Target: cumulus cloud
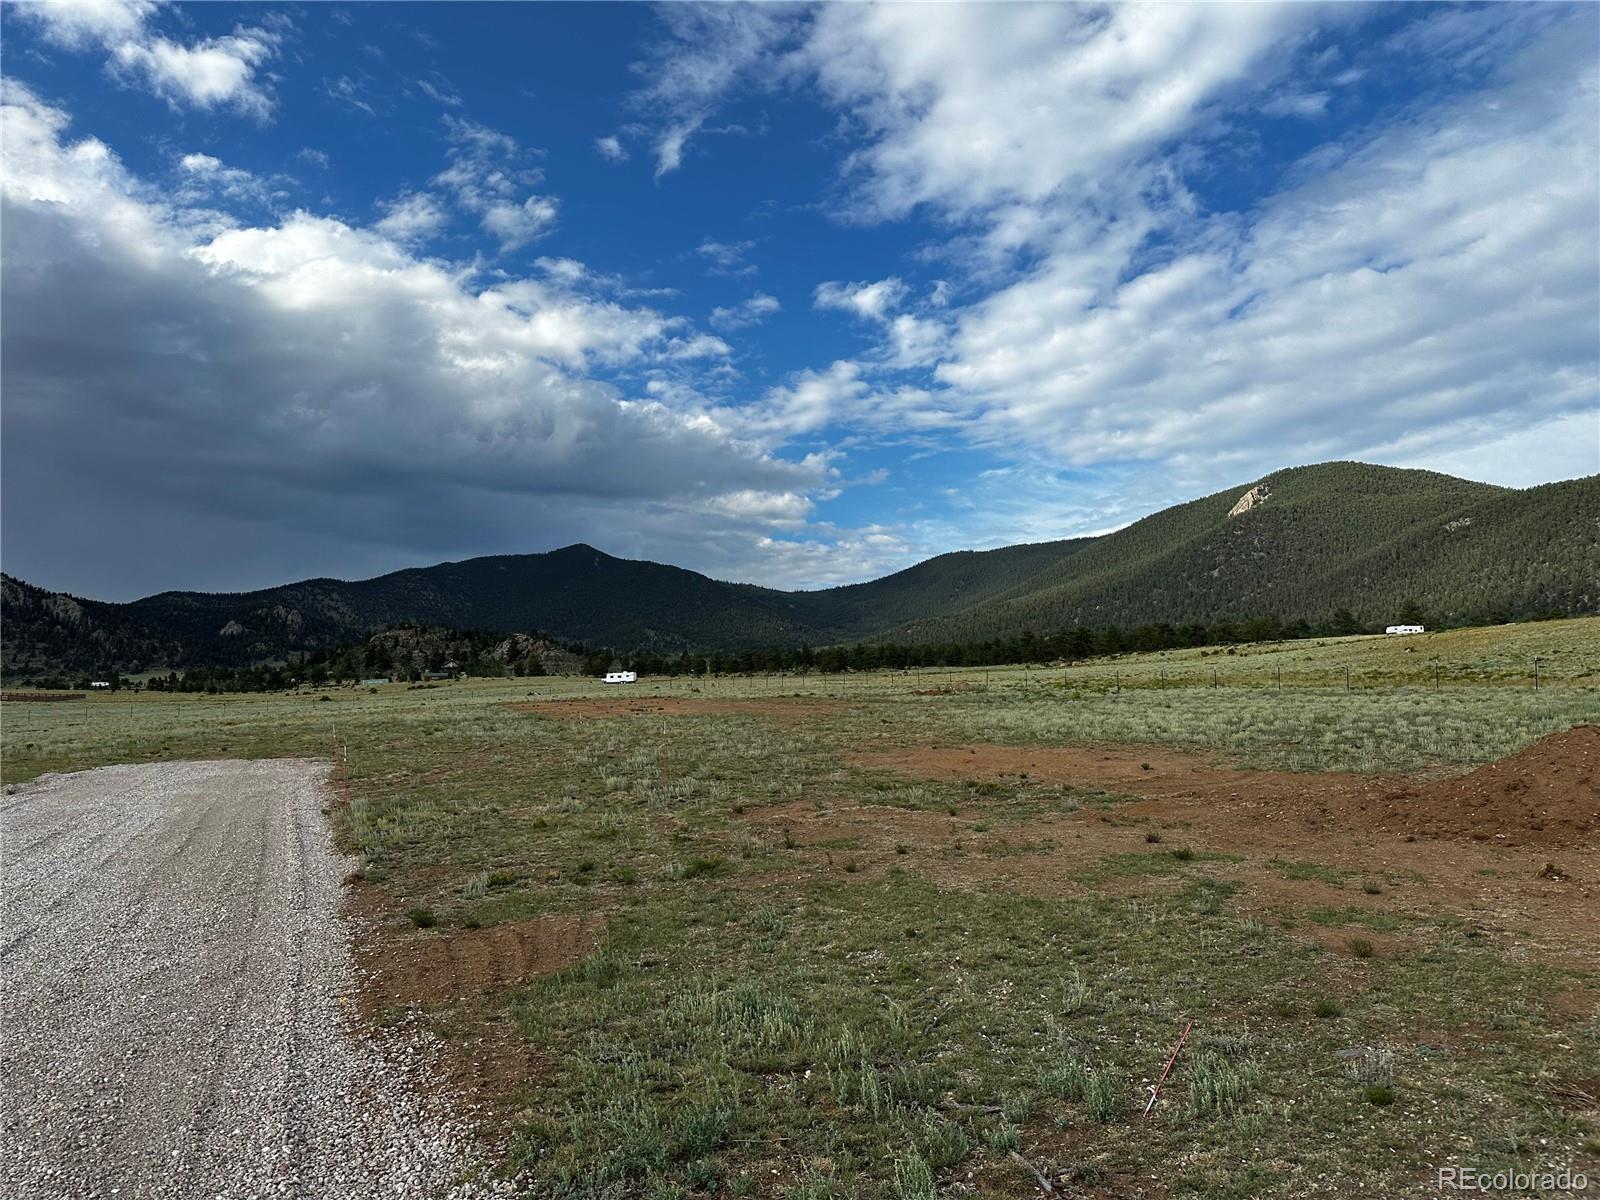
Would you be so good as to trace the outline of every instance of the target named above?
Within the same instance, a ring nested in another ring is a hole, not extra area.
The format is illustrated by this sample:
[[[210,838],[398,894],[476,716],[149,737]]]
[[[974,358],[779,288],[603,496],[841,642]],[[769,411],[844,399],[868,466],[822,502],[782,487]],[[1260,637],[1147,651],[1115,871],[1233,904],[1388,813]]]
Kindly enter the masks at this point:
[[[723,351],[677,317],[584,295],[558,280],[497,276],[485,284],[468,268],[419,257],[386,232],[300,211],[269,224],[216,228],[214,213],[196,217],[128,172],[103,142],[68,135],[68,116],[11,83],[0,111],[8,161],[3,183],[6,542],[10,561],[61,569],[48,582],[77,585],[119,576],[124,586],[241,583],[241,572],[281,570],[297,546],[363,565],[478,549],[539,548],[548,530],[712,529],[748,540],[803,506],[803,497],[827,477],[822,463],[784,461],[705,411],[681,411],[603,380],[606,365],[640,367]],[[98,501],[93,529],[83,530],[83,512],[34,502],[67,487]],[[224,169],[219,160],[195,154],[188,167],[201,176]]]
[[[814,299],[817,308],[840,309],[871,320],[885,320],[891,310],[897,307],[904,298],[908,290],[902,279],[892,278],[866,283],[823,282],[815,288]]]
[[[840,310],[879,326],[886,338],[878,359],[892,366],[906,368],[930,364],[938,358],[946,342],[947,331],[942,322],[907,312],[897,312],[909,295],[910,288],[897,277],[872,282],[841,283],[832,281],[822,283],[813,291],[816,308]],[[937,288],[926,306],[930,309],[944,307]]]
[[[819,285],[815,305],[850,313],[877,330],[878,348],[860,362],[802,373],[766,398],[765,419],[812,429],[849,411],[858,423],[925,404],[933,425],[960,418],[963,434],[1004,455],[1044,453],[1053,464],[1160,463],[1201,489],[1291,462],[1353,456],[1400,462],[1453,462],[1486,438],[1529,455],[1530,428],[1553,432],[1596,409],[1597,131],[1593,10],[1505,6],[1424,13],[1393,37],[1390,52],[1425,57],[1433,74],[1458,84],[1316,149],[1249,210],[1211,215],[1189,184],[1244,111],[1311,119],[1326,113],[1335,91],[1363,77],[1313,36],[1363,18],[1362,11],[1299,5],[945,6],[829,5],[767,35],[762,61],[799,27],[780,77],[811,80],[859,140],[844,164],[841,217],[882,222],[923,214],[950,223],[955,236],[932,250],[962,273],[966,305],[952,306],[947,282],[918,306],[901,279]],[[866,379],[873,365],[933,368],[925,387],[883,392]],[[725,102],[739,80],[703,71],[704,94]],[[711,52],[712,29],[683,53],[687,70]]]
[[[1248,222],[1202,222],[1178,252],[1125,278],[1085,276],[1080,255],[1066,251],[961,313],[951,355],[937,376],[973,404],[977,435],[1000,444],[1025,436],[1068,463],[1161,459],[1246,475],[1284,462],[1343,457],[1427,462],[1425,450],[1445,457],[1488,436],[1595,409],[1597,285],[1597,72],[1581,40],[1556,33],[1538,40],[1512,61],[1490,94],[1459,97],[1314,157],[1294,185],[1264,203]]]
[[[609,135],[595,139],[595,148],[600,155],[609,161],[618,163],[627,161],[630,156],[628,151],[617,136]]]
[[[558,217],[558,203],[554,198],[536,194],[522,196],[526,189],[542,182],[542,171],[528,163],[529,155],[513,137],[472,120],[446,115],[445,124],[449,141],[450,165],[433,179],[434,185],[450,190],[463,208],[479,217],[482,228],[498,240],[503,251],[519,249],[552,229]]]
[[[1090,194],[1106,186],[1126,186],[1128,170],[1152,150],[1187,131],[1206,105],[1254,71],[1318,16],[1310,5],[1126,5],[1103,8],[1069,5],[823,6],[801,54],[827,97],[855,115],[870,136],[850,162],[862,207],[873,216],[899,216],[922,204],[957,214],[1055,199],[1069,183]]]
[[[270,91],[258,80],[258,69],[277,53],[281,38],[276,32],[261,28],[240,28],[230,35],[185,44],[162,37],[118,43],[111,58],[117,72],[143,81],[153,92],[177,106],[186,105],[205,109],[227,107],[265,119],[274,105]]]
[[[156,0],[34,0],[14,7],[14,14],[37,24],[49,42],[66,49],[80,51],[99,47],[110,48],[143,36],[146,20],[157,10]]]
[[[758,292],[737,305],[714,307],[710,315],[710,321],[713,326],[726,331],[758,325],[781,310],[780,302],[773,296]]]
[[[425,193],[408,193],[382,204],[386,214],[374,225],[378,232],[400,243],[415,243],[424,241],[436,235],[447,224],[448,216],[436,199]]]
[[[270,89],[260,77],[261,68],[278,53],[287,24],[279,17],[255,27],[240,26],[230,35],[185,42],[154,33],[148,25],[159,9],[154,0],[39,0],[14,7],[16,14],[37,24],[48,41],[74,51],[104,50],[109,53],[108,69],[117,77],[146,88],[174,105],[207,109],[228,108],[263,119],[270,114],[274,101]]]
[[[216,157],[205,153],[194,152],[182,155],[177,162],[181,179],[174,198],[183,204],[196,205],[209,200],[223,200],[269,206],[285,194],[275,181],[261,178],[247,170],[229,166]]]

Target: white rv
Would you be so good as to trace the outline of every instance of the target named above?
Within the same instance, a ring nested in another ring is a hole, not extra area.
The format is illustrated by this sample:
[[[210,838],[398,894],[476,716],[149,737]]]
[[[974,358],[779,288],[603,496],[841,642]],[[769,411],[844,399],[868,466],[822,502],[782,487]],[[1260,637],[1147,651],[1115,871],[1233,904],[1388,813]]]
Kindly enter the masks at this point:
[[[637,681],[637,672],[631,671],[615,671],[607,672],[603,678],[603,682],[609,684],[618,684],[633,683]]]
[[[1388,635],[1399,635],[1420,634],[1425,632],[1425,627],[1419,624],[1389,625],[1384,632]]]

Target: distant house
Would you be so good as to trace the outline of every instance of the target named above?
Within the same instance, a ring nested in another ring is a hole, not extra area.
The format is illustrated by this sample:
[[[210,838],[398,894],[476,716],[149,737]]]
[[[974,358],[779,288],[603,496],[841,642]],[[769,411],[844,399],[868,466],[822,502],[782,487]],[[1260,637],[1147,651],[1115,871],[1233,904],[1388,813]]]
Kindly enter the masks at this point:
[[[620,684],[637,682],[637,672],[629,670],[630,671],[615,671],[607,672],[603,677],[603,682],[609,684]]]
[[[1418,624],[1388,625],[1385,630],[1386,635],[1399,635],[1420,634],[1425,632],[1425,626]]]
[[[89,686],[93,689],[110,689],[112,685],[109,681],[92,681]]]
[[[387,676],[367,678],[360,680],[360,686],[373,686],[390,683],[391,679]]]

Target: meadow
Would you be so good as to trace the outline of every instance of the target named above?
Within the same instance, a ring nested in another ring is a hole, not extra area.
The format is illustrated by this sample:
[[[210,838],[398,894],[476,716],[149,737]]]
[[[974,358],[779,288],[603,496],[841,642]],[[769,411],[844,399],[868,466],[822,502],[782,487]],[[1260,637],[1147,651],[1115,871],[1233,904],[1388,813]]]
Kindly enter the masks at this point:
[[[1302,812],[1298,785],[1325,772],[1445,778],[1600,716],[1600,618],[1394,638],[1347,638],[1111,659],[1050,668],[645,681],[623,690],[576,678],[485,680],[275,696],[98,696],[68,704],[6,703],[0,711],[6,782],[107,763],[218,756],[320,755],[348,746],[351,805],[330,790],[331,819],[362,866],[349,887],[380,957],[510,927],[535,940],[577,920],[603,923],[603,935],[530,979],[377,1009],[375,1021],[421,1015],[443,1038],[506,1139],[505,1163],[534,1195],[859,1197],[1010,1196],[1404,1196],[1431,1190],[1439,1166],[1600,1169],[1600,1034],[1595,850],[1426,841]],[[1226,787],[1196,800],[1142,786],[1181,770],[1190,755],[1243,773],[1254,809],[1230,809]],[[1133,777],[1035,766],[1030,752],[1079,747],[1121,755]],[[972,774],[886,767],[923,751],[974,755]],[[1148,1093],[1189,1020],[1194,1028],[1149,1116]],[[1552,856],[1565,880],[1539,875]]]

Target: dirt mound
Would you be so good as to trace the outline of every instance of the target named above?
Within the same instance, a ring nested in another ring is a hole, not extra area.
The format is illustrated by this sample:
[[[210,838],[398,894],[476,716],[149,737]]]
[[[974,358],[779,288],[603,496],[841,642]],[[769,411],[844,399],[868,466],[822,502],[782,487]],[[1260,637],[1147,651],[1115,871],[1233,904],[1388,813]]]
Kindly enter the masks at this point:
[[[1520,753],[1477,769],[1465,776],[1405,787],[1371,801],[1369,811],[1378,821],[1420,836],[1468,838],[1514,846],[1582,846],[1600,840],[1600,725],[1577,725],[1565,732],[1549,735]]]
[[[835,711],[846,706],[830,701],[811,698],[776,698],[768,700],[722,700],[686,697],[641,697],[637,698],[554,700],[550,701],[514,703],[507,706],[513,711],[564,720],[595,718],[670,716],[756,715],[784,717],[794,719]]]
[[[370,1014],[395,1006],[442,1003],[516,984],[538,975],[549,973],[583,959],[598,947],[604,930],[604,920],[571,916],[547,916],[485,928],[442,932],[418,932],[361,948],[360,959],[366,975],[360,997],[362,1009]]]

